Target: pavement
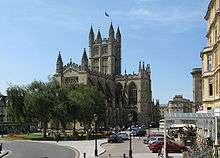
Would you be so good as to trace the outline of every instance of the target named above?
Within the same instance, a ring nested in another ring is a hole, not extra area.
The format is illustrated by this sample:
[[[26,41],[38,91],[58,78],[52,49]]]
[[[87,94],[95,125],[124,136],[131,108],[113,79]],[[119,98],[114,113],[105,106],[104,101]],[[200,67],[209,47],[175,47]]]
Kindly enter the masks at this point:
[[[95,152],[94,154],[95,145],[95,141],[93,140],[82,140],[78,141],[59,141],[58,143],[55,141],[40,141],[43,143],[47,143],[56,144],[62,146],[68,147],[77,152],[75,158],[84,158],[84,153],[86,153],[86,158],[94,158]],[[107,139],[98,139],[97,144],[98,154],[101,154],[105,152],[105,149],[100,145],[107,143]]]
[[[84,158],[84,153],[86,153],[86,158],[95,158],[94,153],[95,145],[95,141],[93,140],[70,141],[59,141],[58,143],[55,141],[32,141],[26,140],[28,141],[19,141],[22,142],[43,143],[48,144],[52,144],[62,146],[66,148],[68,148],[74,151],[75,153],[75,158]],[[97,150],[98,148],[98,153],[100,158],[108,158],[110,153],[112,157],[120,157],[122,158],[124,153],[128,156],[129,142],[130,141],[126,141],[123,143],[107,143],[107,139],[100,139],[96,142],[98,143]],[[151,152],[146,145],[142,143],[142,138],[133,138],[132,143],[133,143],[132,147],[133,153],[133,158],[157,158],[157,153],[151,153]],[[183,154],[168,154],[173,158],[181,158]]]

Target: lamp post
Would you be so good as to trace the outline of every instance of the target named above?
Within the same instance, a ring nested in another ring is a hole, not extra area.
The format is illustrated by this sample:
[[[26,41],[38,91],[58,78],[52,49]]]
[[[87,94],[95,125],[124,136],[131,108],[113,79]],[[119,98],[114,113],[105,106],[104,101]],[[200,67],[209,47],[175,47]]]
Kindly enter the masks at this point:
[[[132,158],[132,139],[131,135],[132,129],[131,131],[132,121],[133,117],[132,114],[129,114],[128,116],[130,124],[130,139],[129,152],[129,158]]]
[[[98,156],[97,141],[97,122],[98,118],[97,114],[94,114],[94,118],[95,128],[95,156]]]

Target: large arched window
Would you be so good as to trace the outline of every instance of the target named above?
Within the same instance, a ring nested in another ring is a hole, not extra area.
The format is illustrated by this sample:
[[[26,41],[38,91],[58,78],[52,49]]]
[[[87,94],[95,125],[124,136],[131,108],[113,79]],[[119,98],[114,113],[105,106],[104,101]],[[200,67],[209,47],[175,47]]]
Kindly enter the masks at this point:
[[[134,82],[131,82],[129,85],[128,93],[129,101],[129,105],[134,105],[132,106],[137,105],[137,88]]]
[[[122,92],[123,88],[121,84],[122,83],[117,83],[116,90],[116,103],[119,104],[122,99]]]

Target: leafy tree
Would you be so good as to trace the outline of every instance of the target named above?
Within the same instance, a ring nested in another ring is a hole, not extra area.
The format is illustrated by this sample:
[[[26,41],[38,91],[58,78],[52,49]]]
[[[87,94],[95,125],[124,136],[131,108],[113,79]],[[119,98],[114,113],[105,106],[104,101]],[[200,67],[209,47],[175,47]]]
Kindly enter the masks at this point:
[[[51,91],[50,86],[46,83],[45,83],[38,81],[34,81],[28,86],[27,90],[28,92],[25,97],[25,105],[27,110],[31,113],[33,122],[34,121],[40,121],[43,125],[43,133],[45,139],[46,137],[47,122],[48,123],[50,121],[51,117],[52,110],[54,106],[53,95],[51,95]]]
[[[70,92],[69,97],[73,104],[76,105],[79,113],[78,120],[80,122],[84,124],[85,130],[86,130],[90,129],[91,123],[92,123],[94,118],[93,119],[95,112],[98,116],[99,120],[102,120],[103,116],[103,115],[105,112],[104,100],[102,94],[94,87],[88,85],[84,85],[80,84],[75,89]]]
[[[25,96],[27,92],[25,87],[15,86],[11,86],[7,89],[7,93],[8,103],[7,101],[8,108],[8,112],[9,116],[12,120],[13,121],[21,123],[23,123],[29,120],[28,113],[28,111],[26,110],[24,102]]]

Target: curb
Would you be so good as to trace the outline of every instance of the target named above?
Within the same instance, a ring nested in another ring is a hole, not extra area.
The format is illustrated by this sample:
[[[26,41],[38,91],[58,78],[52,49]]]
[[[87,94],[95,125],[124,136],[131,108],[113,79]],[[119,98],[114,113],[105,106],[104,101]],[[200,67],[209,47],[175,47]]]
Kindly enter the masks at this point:
[[[8,150],[7,152],[0,156],[0,158],[2,158],[10,153],[9,152]]]
[[[105,150],[98,155],[100,156],[106,152],[106,149],[102,148]],[[104,142],[100,144],[100,147],[103,146],[103,145],[108,143],[109,142]]]
[[[68,146],[63,146],[70,149],[74,151],[75,151],[76,155],[75,154],[76,158],[80,158],[80,153],[76,148]],[[60,146],[62,146],[61,144]]]

